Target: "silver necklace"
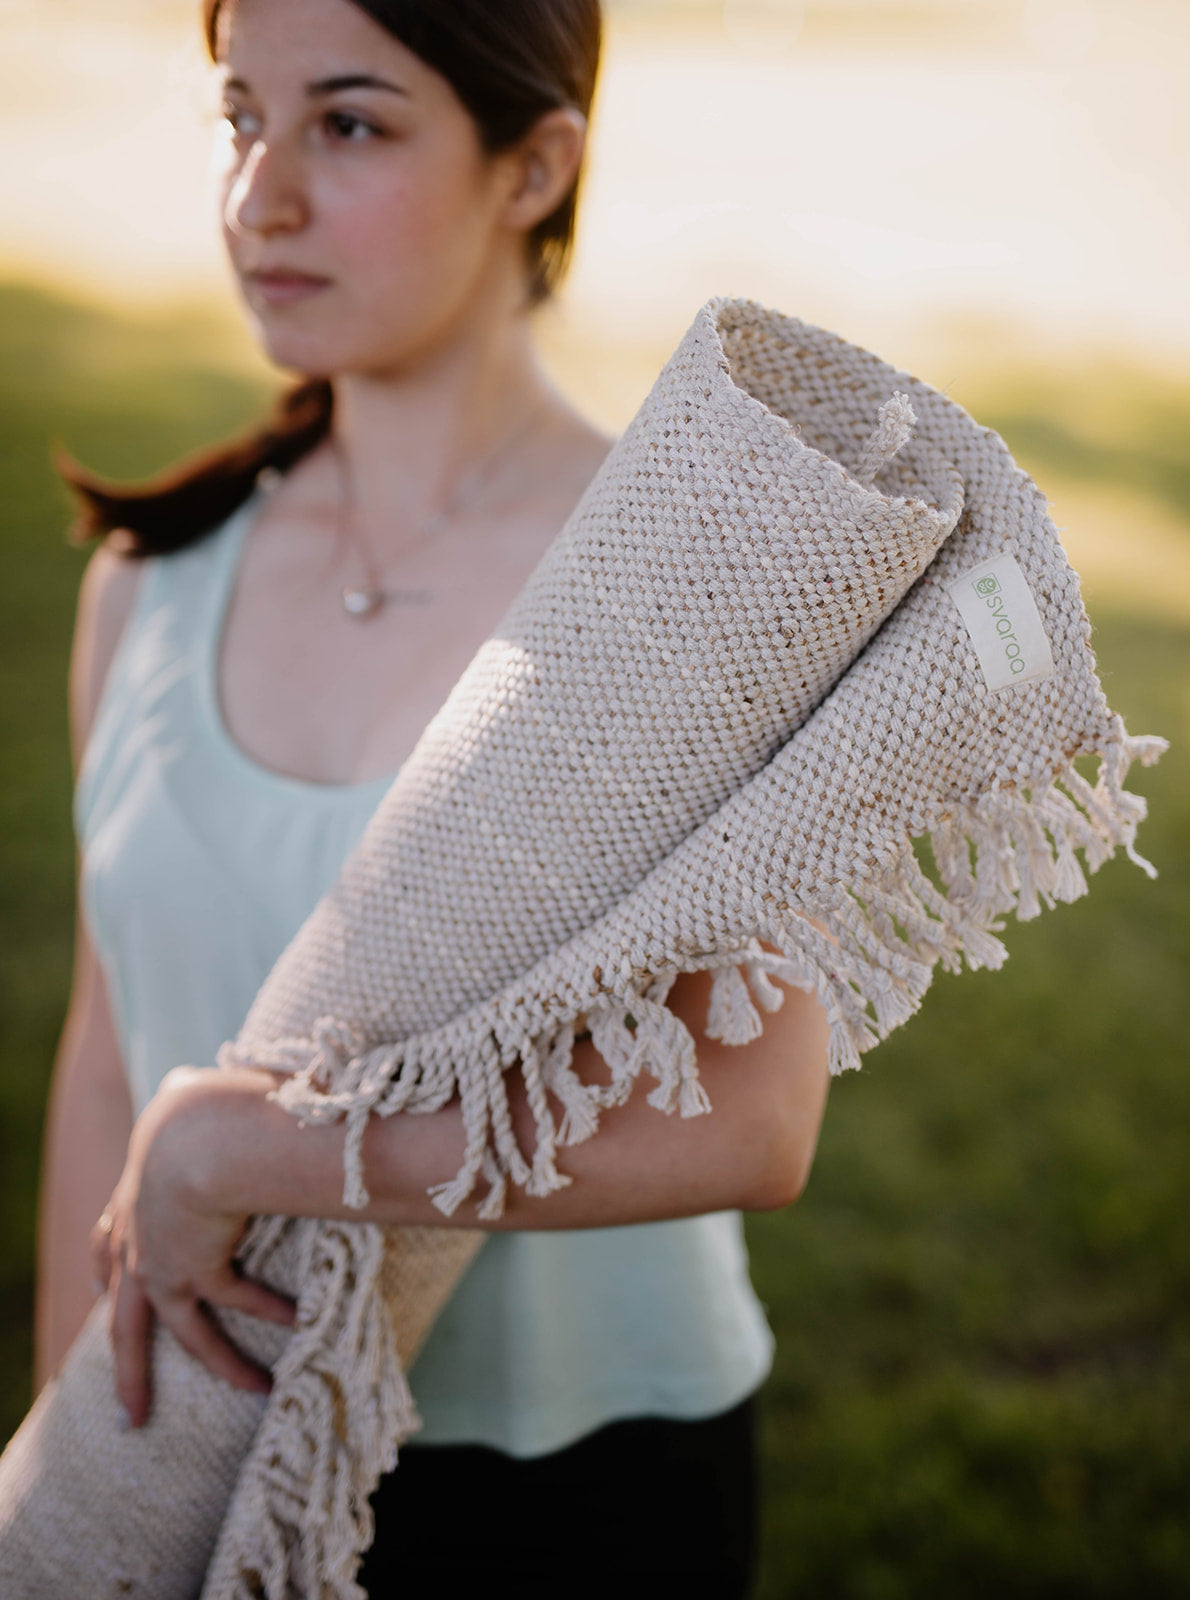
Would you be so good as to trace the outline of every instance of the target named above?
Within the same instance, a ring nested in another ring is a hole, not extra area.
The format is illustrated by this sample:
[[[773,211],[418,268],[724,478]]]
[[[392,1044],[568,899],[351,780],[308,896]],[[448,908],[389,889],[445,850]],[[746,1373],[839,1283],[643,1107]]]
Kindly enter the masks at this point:
[[[434,599],[433,591],[422,588],[389,588],[384,586],[372,550],[363,534],[353,488],[340,441],[331,433],[329,440],[337,462],[342,483],[343,503],[342,527],[364,570],[364,582],[345,585],[340,592],[343,611],[354,619],[363,620],[374,615],[385,605],[425,605]],[[414,533],[414,542],[420,546],[427,544],[474,499],[499,462],[510,455],[514,447],[525,438],[545,408],[544,400],[512,436],[485,460],[465,474],[446,504],[424,519]]]

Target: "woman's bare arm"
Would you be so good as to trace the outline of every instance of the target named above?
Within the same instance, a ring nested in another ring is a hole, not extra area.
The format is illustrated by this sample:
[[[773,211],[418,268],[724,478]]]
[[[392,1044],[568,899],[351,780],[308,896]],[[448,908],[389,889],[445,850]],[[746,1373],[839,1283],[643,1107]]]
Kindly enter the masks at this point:
[[[47,1115],[41,1186],[35,1326],[35,1384],[39,1390],[54,1373],[94,1302],[88,1237],[121,1172],[134,1119],[103,972],[80,915],[77,919],[73,982],[67,1016],[55,1064]],[[92,725],[106,675],[134,600],[141,569],[106,547],[98,550],[87,567],[80,593],[70,674],[70,723],[76,772]]]
[[[724,1047],[701,1034],[709,980],[701,974],[677,980],[669,1002],[699,1040],[700,1075],[715,1109],[691,1120],[665,1115],[646,1104],[647,1083],[640,1083],[624,1105],[609,1109],[595,1138],[560,1152],[559,1167],[575,1180],[569,1187],[539,1199],[512,1188],[503,1218],[479,1224],[472,1203],[445,1219],[425,1190],[454,1176],[464,1156],[464,1130],[458,1102],[429,1114],[373,1118],[364,1139],[365,1176],[372,1198],[362,1211],[343,1205],[343,1126],[305,1127],[268,1097],[277,1077],[259,1069],[175,1069],[166,1079],[134,1127],[126,1166],[109,1204],[114,1230],[92,1236],[94,1271],[111,1284],[117,1391],[133,1425],[141,1424],[149,1410],[148,1328],[154,1313],[195,1357],[239,1388],[267,1390],[269,1378],[232,1347],[206,1312],[209,1307],[231,1307],[279,1322],[293,1321],[292,1303],[236,1273],[231,1260],[248,1215],[260,1212],[410,1225],[481,1226],[497,1229],[574,1229],[642,1222],[734,1208],[773,1209],[797,1199],[810,1170],[828,1083],[826,1019],[816,999],[794,990],[761,1039],[743,1047]],[[508,1077],[513,1121],[523,1149],[531,1148],[534,1122],[516,1072]],[[586,1041],[576,1049],[575,1069],[589,1083],[604,1080],[606,1068]]]
[[[94,1271],[110,1288],[117,1392],[133,1426],[144,1422],[150,1406],[148,1331],[154,1313],[195,1357],[238,1388],[266,1390],[270,1379],[232,1347],[208,1314],[212,1307],[233,1308],[278,1322],[293,1321],[293,1303],[237,1273],[231,1261],[249,1214],[259,1213],[367,1220],[398,1225],[481,1226],[498,1229],[574,1229],[644,1222],[734,1208],[773,1209],[796,1200],[810,1171],[827,1089],[827,1025],[818,1000],[794,990],[761,1039],[742,1047],[722,1046],[701,1034],[710,979],[704,974],[678,979],[669,1002],[699,1040],[700,1075],[713,1103],[712,1113],[690,1119],[667,1116],[646,1104],[647,1083],[639,1083],[625,1104],[608,1110],[594,1139],[560,1152],[559,1167],[575,1181],[542,1199],[512,1188],[503,1217],[483,1224],[468,1203],[447,1220],[425,1191],[453,1177],[464,1159],[464,1129],[458,1101],[432,1113],[373,1118],[364,1136],[364,1166],[371,1201],[360,1211],[342,1202],[344,1127],[304,1126],[268,1097],[278,1078],[262,1069],[179,1068],[170,1073],[135,1125],[125,1167],[108,1207],[115,1226],[92,1235]],[[514,1129],[524,1150],[531,1149],[535,1125],[518,1073],[508,1077]],[[606,1081],[606,1069],[587,1040],[576,1049],[574,1068],[588,1082]]]
[[[54,1070],[46,1126],[41,1186],[35,1326],[35,1385],[38,1390],[53,1376],[94,1302],[89,1242],[92,1227],[105,1206],[122,1169],[133,1123],[132,1108],[99,961],[80,921],[77,929],[74,979],[70,1004]]]

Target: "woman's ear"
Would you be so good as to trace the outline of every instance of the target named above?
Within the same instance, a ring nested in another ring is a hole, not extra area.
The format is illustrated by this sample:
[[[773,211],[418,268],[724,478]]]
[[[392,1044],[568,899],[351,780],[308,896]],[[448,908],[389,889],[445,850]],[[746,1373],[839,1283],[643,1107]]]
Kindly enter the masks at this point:
[[[554,211],[570,190],[581,163],[587,131],[587,120],[576,107],[559,107],[542,114],[513,152],[515,160],[512,192],[505,206],[504,219],[506,225],[526,232]]]

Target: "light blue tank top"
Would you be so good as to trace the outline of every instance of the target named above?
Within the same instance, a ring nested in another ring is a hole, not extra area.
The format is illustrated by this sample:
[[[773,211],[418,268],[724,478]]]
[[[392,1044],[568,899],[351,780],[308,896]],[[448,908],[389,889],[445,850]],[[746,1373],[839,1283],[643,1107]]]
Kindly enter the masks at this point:
[[[106,976],[135,1108],[139,1111],[173,1065],[212,1063],[219,1044],[236,1034],[258,989],[277,957],[334,878],[391,780],[335,787],[282,776],[258,765],[234,744],[223,722],[217,696],[217,652],[242,543],[262,496],[257,492],[213,534],[175,554],[147,560],[136,602],[107,679],[76,787],[75,823],[82,852],[82,909]],[[618,1417],[707,1417],[738,1402],[758,1386],[771,1366],[773,1338],[750,1284],[740,1215],[733,1212],[659,1223],[577,1231],[491,1234],[423,1348],[410,1377],[424,1423],[421,1443],[482,1443],[522,1457],[549,1452]]]

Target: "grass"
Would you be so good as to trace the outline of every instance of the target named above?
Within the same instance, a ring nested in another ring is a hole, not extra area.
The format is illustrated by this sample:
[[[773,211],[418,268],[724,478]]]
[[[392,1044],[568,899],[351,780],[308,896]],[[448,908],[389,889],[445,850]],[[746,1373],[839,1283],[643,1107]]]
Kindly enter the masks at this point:
[[[1163,732],[1174,744],[1159,766],[1134,778],[1153,806],[1140,843],[1162,872],[1155,885],[1124,860],[1103,867],[1087,900],[1007,930],[1011,958],[1003,973],[939,977],[920,1015],[876,1053],[862,1073],[835,1083],[814,1175],[804,1199],[789,1211],[748,1219],[755,1278],[778,1335],[779,1359],[763,1397],[765,1490],[763,1600],[922,1600],[939,1594],[1087,1599],[1184,1595],[1190,1587],[1190,1270],[1183,1237],[1190,1185],[1184,1150],[1190,1095],[1183,1043],[1190,776],[1189,599],[1169,577],[1159,612],[1114,611],[1095,575],[1096,645],[1109,698],[1136,732]],[[69,977],[73,866],[64,706],[69,633],[82,556],[62,539],[68,508],[49,467],[47,439],[59,436],[91,466],[119,475],[144,473],[240,425],[260,403],[263,390],[218,332],[195,318],[139,324],[17,284],[0,285],[0,519],[6,573],[0,605],[0,1212],[8,1245],[0,1260],[0,1438],[14,1428],[28,1403],[29,1324],[36,1173],[43,1103]],[[1047,374],[990,370],[977,408],[1040,477],[1130,508],[1120,527],[1132,538],[1159,514],[1165,540],[1190,540],[1190,490],[1182,450],[1190,393],[1128,372]]]

